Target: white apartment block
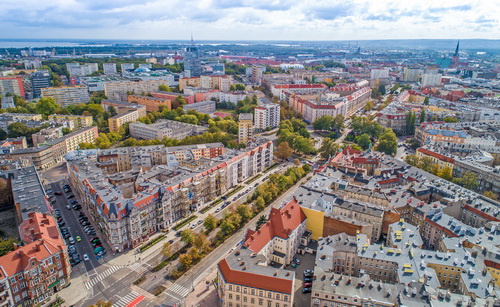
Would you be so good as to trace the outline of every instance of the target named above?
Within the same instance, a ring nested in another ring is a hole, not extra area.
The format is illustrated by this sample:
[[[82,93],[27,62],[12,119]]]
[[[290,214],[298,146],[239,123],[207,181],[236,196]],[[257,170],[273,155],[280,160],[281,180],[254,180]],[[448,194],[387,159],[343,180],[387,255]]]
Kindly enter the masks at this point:
[[[379,79],[384,79],[389,78],[389,70],[384,68],[385,69],[372,69],[371,72],[371,78],[372,80]]]
[[[435,86],[441,84],[441,79],[442,75],[441,74],[425,73],[427,74],[423,74],[421,84],[422,87],[433,86]]]
[[[247,96],[245,92],[221,92],[223,91],[219,92],[219,101],[224,102],[230,102],[236,104],[237,104],[238,101],[242,100]]]
[[[180,140],[186,137],[200,134],[207,131],[208,129],[204,127],[185,123],[171,120],[160,120],[153,124],[148,125],[143,123],[137,122],[129,124],[130,134],[133,138],[147,139],[151,140],[156,139],[163,139],[164,137],[177,139]]]
[[[133,70],[135,69],[134,64],[135,63],[125,63],[121,64],[121,72],[123,73],[127,71],[128,70]]]
[[[41,88],[41,93],[42,97],[49,97],[54,99],[61,107],[65,107],[69,105],[73,105],[83,103],[88,103],[90,99],[88,88],[85,86],[81,85],[79,86],[53,87],[45,88]]]
[[[254,128],[264,130],[268,127],[273,128],[278,126],[280,121],[280,105],[273,103],[267,99],[263,97],[260,101],[266,100],[266,102],[262,103],[257,107],[255,108],[254,113]]]
[[[104,62],[103,67],[104,74],[116,74],[117,72],[117,70],[116,63],[105,63]]]
[[[124,82],[108,83],[104,85],[105,91],[105,95],[110,99],[114,99],[123,101],[127,101],[128,93],[133,93],[136,95],[146,95],[150,93],[158,91],[159,84],[160,85],[166,84],[164,80],[151,80],[147,81],[134,81]]]
[[[87,76],[92,74],[93,73],[98,71],[98,64],[96,63],[89,63],[81,65],[78,63],[67,63],[66,65],[69,75],[73,77],[83,76]]]

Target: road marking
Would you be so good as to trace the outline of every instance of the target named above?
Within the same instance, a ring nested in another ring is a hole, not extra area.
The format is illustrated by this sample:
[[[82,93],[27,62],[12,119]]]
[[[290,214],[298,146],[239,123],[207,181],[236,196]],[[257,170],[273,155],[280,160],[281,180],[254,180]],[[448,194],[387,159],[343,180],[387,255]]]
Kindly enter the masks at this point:
[[[168,287],[168,291],[170,291],[181,296],[182,297],[186,297],[188,293],[189,295],[190,290],[189,289],[182,286],[176,283],[169,288]]]
[[[130,293],[124,296],[119,300],[115,303],[114,302],[113,307],[130,307],[134,306],[144,299],[145,297],[141,295],[135,291],[131,291]]]
[[[144,267],[144,265],[140,263],[135,263],[129,266],[128,267],[128,268],[140,274],[144,273],[144,272],[148,271],[148,268]]]
[[[105,271],[101,273],[97,274],[97,276],[90,279],[91,280],[85,283],[85,287],[88,289],[92,288],[93,286],[104,279],[118,270],[122,268],[122,266],[112,266]]]

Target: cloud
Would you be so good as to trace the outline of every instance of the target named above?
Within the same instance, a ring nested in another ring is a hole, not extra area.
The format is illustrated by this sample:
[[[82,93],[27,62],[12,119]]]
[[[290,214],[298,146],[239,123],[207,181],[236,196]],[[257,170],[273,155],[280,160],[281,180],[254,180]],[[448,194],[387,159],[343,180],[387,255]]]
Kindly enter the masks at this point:
[[[368,0],[341,1],[337,0],[53,0],[49,1],[31,0],[0,0],[0,38],[26,38],[39,37],[141,39],[187,39],[192,30],[199,39],[315,40],[336,39],[423,38],[500,38],[499,27],[500,8],[491,0],[469,0],[465,5],[457,5],[456,0],[421,0],[417,1],[395,0],[376,1]]]

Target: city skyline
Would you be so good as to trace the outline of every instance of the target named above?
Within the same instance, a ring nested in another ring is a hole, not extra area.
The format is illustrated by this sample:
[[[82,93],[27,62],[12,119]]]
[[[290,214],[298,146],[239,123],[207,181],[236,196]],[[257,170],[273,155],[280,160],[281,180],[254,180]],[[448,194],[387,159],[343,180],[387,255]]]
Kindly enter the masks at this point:
[[[4,29],[2,39],[44,37],[42,38],[111,39],[186,39],[193,33],[197,40],[355,40],[378,39],[443,39],[500,38],[498,30],[500,11],[499,5],[492,1],[477,0],[462,4],[451,1],[409,3],[401,1],[388,1],[382,8],[378,2],[356,1],[349,3],[318,1],[273,1],[269,2],[229,1],[143,1],[136,0],[99,2],[91,0],[81,1],[58,1],[48,4],[30,1],[0,3],[0,26]]]

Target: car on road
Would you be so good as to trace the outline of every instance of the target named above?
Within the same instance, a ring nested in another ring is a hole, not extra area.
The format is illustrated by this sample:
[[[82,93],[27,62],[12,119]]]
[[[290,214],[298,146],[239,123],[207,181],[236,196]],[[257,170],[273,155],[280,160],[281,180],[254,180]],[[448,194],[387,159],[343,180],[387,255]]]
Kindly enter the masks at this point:
[[[191,227],[191,229],[194,229],[197,225],[198,224],[193,224]]]
[[[81,205],[76,205],[72,207],[74,208],[72,209],[76,210],[80,210],[82,208]]]
[[[304,278],[303,282],[306,283],[312,283],[313,281],[313,279],[311,278]]]
[[[72,200],[70,203],[73,205],[78,203],[76,200]]]
[[[303,288],[310,288],[312,285],[312,283],[304,283],[303,286]]]
[[[71,195],[67,196],[67,199],[70,199],[76,197],[74,195]]]
[[[294,258],[293,260],[296,264],[300,265],[301,262],[298,258]]]
[[[313,277],[314,274],[312,270],[305,270],[303,276],[307,278]]]
[[[51,193],[52,192],[52,188],[51,190],[50,188],[46,190],[46,193]]]
[[[96,248],[95,248],[94,252],[96,255],[100,252],[104,250],[104,247],[100,246]]]
[[[103,250],[101,251],[96,255],[100,257],[104,256],[105,253],[106,255],[106,250]]]
[[[174,240],[172,239],[168,241],[170,244],[174,243]]]
[[[81,241],[81,237],[80,236],[76,236],[76,241],[80,242]]]
[[[304,288],[302,289],[302,293],[310,293],[311,292],[311,288],[310,287],[308,288]]]
[[[71,206],[69,204],[68,206],[67,204],[66,209],[71,210]]]
[[[83,255],[83,260],[85,261],[89,261],[90,259],[88,255],[86,254]]]
[[[65,222],[63,221],[59,222],[58,223],[59,227],[61,227],[65,225]]]
[[[98,237],[95,237],[91,238],[89,242],[91,242],[95,240],[100,240],[100,238]]]
[[[197,225],[201,225],[202,223],[202,221],[200,219],[197,223]]]
[[[57,191],[53,194],[57,195],[61,195],[63,194],[59,191]]]
[[[222,209],[221,207],[220,207],[216,209],[216,213],[220,212]]]
[[[73,237],[69,237],[69,239],[68,240],[71,245],[74,245],[75,243],[75,241]]]

